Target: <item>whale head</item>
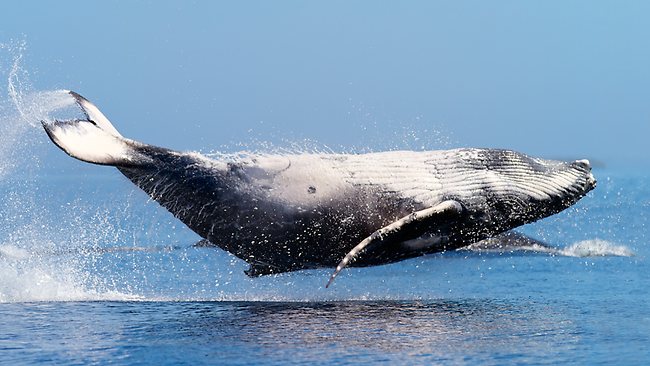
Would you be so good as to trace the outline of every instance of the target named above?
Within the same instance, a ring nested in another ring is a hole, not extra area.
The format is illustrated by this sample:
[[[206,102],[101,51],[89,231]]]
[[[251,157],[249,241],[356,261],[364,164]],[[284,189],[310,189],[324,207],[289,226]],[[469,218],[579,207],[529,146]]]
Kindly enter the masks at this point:
[[[515,152],[503,150],[491,150],[481,152],[485,155],[479,159],[487,168],[483,183],[483,194],[477,197],[470,197],[468,207],[475,208],[474,212],[487,222],[492,231],[506,230],[550,216],[571,206],[596,187],[597,183],[588,160],[578,160],[567,162],[534,158]]]

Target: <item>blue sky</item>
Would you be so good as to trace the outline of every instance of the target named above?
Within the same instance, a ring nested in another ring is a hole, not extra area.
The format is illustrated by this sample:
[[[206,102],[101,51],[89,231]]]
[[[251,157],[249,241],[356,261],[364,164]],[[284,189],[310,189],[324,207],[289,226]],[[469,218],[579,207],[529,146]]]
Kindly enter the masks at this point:
[[[73,89],[96,103],[124,136],[175,149],[208,151],[256,139],[272,141],[310,139],[334,148],[431,148],[465,146],[508,148],[552,158],[590,158],[614,166],[649,161],[650,111],[650,2],[548,1],[438,1],[222,2],[135,2],[13,2],[4,4],[0,20],[0,44],[25,40],[27,47],[23,63],[36,90]]]

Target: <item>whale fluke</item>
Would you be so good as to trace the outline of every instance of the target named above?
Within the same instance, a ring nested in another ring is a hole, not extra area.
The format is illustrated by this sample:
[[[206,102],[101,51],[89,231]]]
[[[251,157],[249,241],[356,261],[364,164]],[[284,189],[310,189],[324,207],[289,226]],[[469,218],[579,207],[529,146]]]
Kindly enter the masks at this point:
[[[322,267],[336,267],[327,285],[347,266],[372,266],[390,263],[431,253],[458,249],[554,214],[574,204],[597,185],[587,160],[565,162],[538,158],[510,150],[470,148],[432,151],[392,151],[362,154],[309,153],[297,154],[266,154],[244,153],[213,159],[197,153],[183,153],[124,138],[95,105],[75,92],[69,92],[84,113],[85,118],[65,121],[42,122],[45,132],[55,144],[69,155],[85,162],[114,166],[131,181],[205,240],[247,262],[251,266],[245,273],[255,276]]]
[[[112,124],[96,106],[85,98],[79,94],[73,91],[68,91],[69,94],[74,98],[76,102],[80,107],[88,120],[94,124],[107,133],[117,137],[121,137],[121,134],[116,130]]]
[[[69,155],[83,161],[100,165],[123,166],[132,165],[136,162],[140,163],[147,160],[146,156],[137,153],[137,147],[142,144],[122,137],[107,118],[102,114],[96,106],[75,92],[69,90],[69,93],[75,100],[87,118],[62,121],[56,120],[52,122],[45,121],[41,122],[47,134],[54,143]]]

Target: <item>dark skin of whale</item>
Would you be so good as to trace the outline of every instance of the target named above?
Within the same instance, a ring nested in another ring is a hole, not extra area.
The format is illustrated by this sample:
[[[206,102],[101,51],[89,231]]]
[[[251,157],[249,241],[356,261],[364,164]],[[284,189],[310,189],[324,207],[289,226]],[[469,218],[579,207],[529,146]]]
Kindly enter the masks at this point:
[[[396,194],[374,192],[370,189],[360,187],[327,205],[300,210],[266,200],[263,193],[252,189],[231,189],[252,185],[245,168],[231,163],[225,171],[208,170],[188,156],[171,155],[165,148],[144,147],[140,152],[152,158],[152,163],[128,167],[117,167],[126,177],[200,236],[251,264],[247,274],[255,276],[312,268],[333,267],[357,244],[380,228],[423,207]],[[431,221],[407,227],[395,235],[384,239],[378,249],[355,260],[353,266],[371,266],[390,263],[427,254],[457,249],[561,211],[575,203],[582,196],[554,197],[534,210],[513,214],[522,210],[515,206],[516,199],[510,199],[487,193],[485,204],[493,208],[496,213],[486,217],[484,207],[475,207],[461,198],[450,196],[445,198],[461,203],[463,213],[443,215]],[[397,244],[426,234],[445,235],[447,239],[438,244],[419,250],[409,250]],[[483,150],[486,164],[496,169],[504,150]],[[543,174],[546,168],[529,160],[530,166]],[[315,181],[304,189],[318,191],[318,185]],[[157,190],[164,185],[169,187],[162,194]],[[344,218],[354,217],[343,224]]]
[[[210,159],[195,153],[183,153],[123,138],[96,107],[75,92],[70,93],[87,116],[83,120],[43,122],[44,128],[54,143],[73,157],[92,163],[114,166],[138,187],[204,239],[249,263],[248,276],[257,276],[306,269],[338,266],[333,278],[344,266],[372,266],[390,263],[427,254],[457,249],[557,213],[573,205],[596,185],[588,161],[560,162],[535,158],[514,151],[497,149],[461,149],[425,152],[390,152],[360,155],[334,154],[291,154],[284,156],[252,156],[240,159]],[[80,146],[84,138],[99,141],[90,147]]]

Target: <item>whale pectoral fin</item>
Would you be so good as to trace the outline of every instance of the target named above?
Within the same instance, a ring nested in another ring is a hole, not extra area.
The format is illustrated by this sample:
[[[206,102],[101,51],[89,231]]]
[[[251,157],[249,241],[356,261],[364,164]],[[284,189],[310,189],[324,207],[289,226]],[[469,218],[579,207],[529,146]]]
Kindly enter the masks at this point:
[[[372,246],[379,245],[383,243],[392,243],[396,240],[389,240],[399,238],[403,232],[408,231],[412,238],[422,235],[441,224],[447,224],[459,218],[465,210],[459,202],[452,200],[446,200],[435,206],[418,211],[408,215],[376,231],[362,241],[349,252],[341,261],[327,283],[326,288],[330,286],[338,274],[363,251]]]

